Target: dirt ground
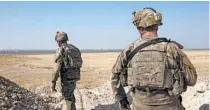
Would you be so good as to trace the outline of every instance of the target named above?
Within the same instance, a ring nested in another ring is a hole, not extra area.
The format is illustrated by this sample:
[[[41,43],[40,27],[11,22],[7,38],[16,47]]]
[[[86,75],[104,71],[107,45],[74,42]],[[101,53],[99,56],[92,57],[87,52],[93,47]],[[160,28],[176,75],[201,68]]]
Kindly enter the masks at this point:
[[[19,85],[16,90],[28,90],[34,93],[38,96],[41,95],[41,98],[51,103],[50,107],[53,107],[53,109],[65,109],[65,101],[61,98],[61,94],[58,92],[54,94],[50,90],[51,81],[52,77],[54,63],[53,62],[54,57],[53,53],[48,55],[0,55],[0,71],[1,81],[5,84],[11,84],[5,79],[7,79]],[[111,70],[116,60],[119,53],[82,53],[83,61],[83,66],[81,70],[81,80],[77,84],[77,88],[74,93],[76,98],[76,106],[78,110],[119,110],[118,103],[115,103],[110,83]],[[210,97],[209,96],[209,51],[184,51],[187,55],[196,68],[198,76],[198,80],[196,85],[192,87],[189,87],[187,91],[183,94],[183,104],[186,108],[186,110],[208,110]],[[28,95],[22,94],[26,98],[32,96]],[[14,104],[10,106],[15,108],[17,104]],[[7,93],[13,96],[15,94],[10,92]],[[0,89],[5,87],[1,83]],[[29,98],[33,105],[33,100]],[[27,100],[22,100],[22,105],[23,103]],[[129,96],[129,92],[127,95]],[[2,97],[6,95],[2,95]]]
[[[53,53],[48,55],[0,55],[0,75],[6,78],[7,78],[25,88],[35,88],[41,86],[48,86],[51,84],[51,80],[53,71],[54,62],[53,61],[54,57]],[[100,85],[105,83],[110,80],[111,69],[115,62],[119,53],[115,52],[117,53],[82,53],[83,63],[84,61],[83,66],[81,70],[81,80],[77,83],[77,87],[80,88],[93,88]],[[201,51],[184,51],[195,66],[198,73],[198,76],[204,76],[208,77],[209,75],[209,51],[199,50]]]

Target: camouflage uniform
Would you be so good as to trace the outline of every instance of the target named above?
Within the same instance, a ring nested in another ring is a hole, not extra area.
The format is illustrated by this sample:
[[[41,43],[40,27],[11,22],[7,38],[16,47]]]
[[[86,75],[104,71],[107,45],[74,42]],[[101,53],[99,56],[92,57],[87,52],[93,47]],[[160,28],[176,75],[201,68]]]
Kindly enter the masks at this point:
[[[171,96],[171,92],[174,92],[166,89],[167,90],[161,90],[147,91],[136,88],[136,86],[132,85],[128,85],[132,87],[131,96],[133,100],[132,102],[133,104],[132,109],[135,110],[183,110],[185,109],[182,105],[180,101],[181,96],[180,94],[186,90],[186,88],[182,88],[185,89],[179,93],[172,95]],[[185,82],[184,86],[192,86],[196,84],[197,78],[196,70],[188,58],[180,49],[175,43],[171,43],[163,42],[162,43],[151,45],[142,49],[142,50],[146,50],[152,48],[159,49],[163,47],[161,46],[166,46],[164,47],[166,54],[167,52],[167,62],[166,67],[171,68],[178,69],[182,66],[184,70]],[[118,57],[116,62],[112,69],[112,74],[111,83],[113,91],[116,97],[115,97],[117,101],[120,101],[126,98],[126,94],[120,81],[121,80],[122,70],[126,67],[130,68],[129,67],[128,65],[135,65],[135,63],[137,62],[133,61],[139,58],[134,58],[129,62],[127,64],[128,56],[137,46],[138,46],[150,40],[158,38],[155,35],[154,37],[146,39],[142,38],[143,39],[138,39],[131,44],[124,50],[122,52]],[[149,66],[142,71],[145,71],[151,67]],[[137,77],[135,76],[134,76],[130,75],[132,77]],[[128,73],[128,77],[129,76],[129,71]],[[183,65],[179,65],[182,63]]]
[[[52,81],[53,85],[55,82],[55,85],[57,80],[58,84],[58,88],[59,92],[61,92],[63,96],[64,97],[66,102],[66,106],[67,110],[76,110],[75,101],[74,91],[76,87],[76,81],[79,79],[68,79],[68,75],[73,75],[75,71],[75,69],[65,69],[64,71],[64,61],[62,59],[62,53],[64,50],[64,46],[68,45],[64,43],[64,44],[57,49],[55,57],[55,64],[53,76]],[[77,49],[75,46],[71,45],[72,46]],[[59,79],[59,80],[56,79],[60,78]],[[80,72],[79,69],[78,71]]]

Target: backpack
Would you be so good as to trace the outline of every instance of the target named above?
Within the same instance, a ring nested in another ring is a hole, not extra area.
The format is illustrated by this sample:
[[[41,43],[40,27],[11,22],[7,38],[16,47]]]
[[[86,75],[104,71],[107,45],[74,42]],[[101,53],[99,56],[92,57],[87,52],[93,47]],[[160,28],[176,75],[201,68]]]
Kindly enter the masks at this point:
[[[80,80],[80,68],[82,67],[82,63],[83,63],[80,50],[78,48],[71,44],[66,44],[68,45],[63,45],[62,48],[63,49],[61,54],[62,54],[61,56],[63,61],[63,65],[62,67],[63,73],[65,73],[64,77],[68,80]]]

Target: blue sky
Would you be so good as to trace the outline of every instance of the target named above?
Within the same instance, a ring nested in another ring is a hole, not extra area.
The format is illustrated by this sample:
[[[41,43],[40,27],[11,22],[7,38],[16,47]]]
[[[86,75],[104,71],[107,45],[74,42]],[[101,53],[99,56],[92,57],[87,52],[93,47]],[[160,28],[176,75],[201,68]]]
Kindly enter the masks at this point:
[[[140,2],[1,2],[0,5],[0,49],[55,49],[57,45],[54,40],[55,33],[58,31],[63,31],[67,32],[70,38],[70,42],[81,49],[122,49],[135,40],[140,37],[136,29],[131,22],[132,22],[132,12],[135,10],[140,10],[145,7],[152,7],[162,13],[164,25],[159,28],[159,36],[170,38],[182,44],[186,48],[209,48],[209,2],[146,2],[138,1]]]

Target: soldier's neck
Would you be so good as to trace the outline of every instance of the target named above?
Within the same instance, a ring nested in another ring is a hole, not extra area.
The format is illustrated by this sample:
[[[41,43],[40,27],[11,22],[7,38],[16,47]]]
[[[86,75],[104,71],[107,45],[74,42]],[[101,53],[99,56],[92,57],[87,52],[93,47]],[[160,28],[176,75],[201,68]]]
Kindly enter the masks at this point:
[[[153,39],[158,37],[158,33],[155,31],[151,31],[153,32],[146,32],[141,35],[141,38],[144,39]]]
[[[68,44],[66,43],[61,43],[60,42],[59,47],[66,46]]]

